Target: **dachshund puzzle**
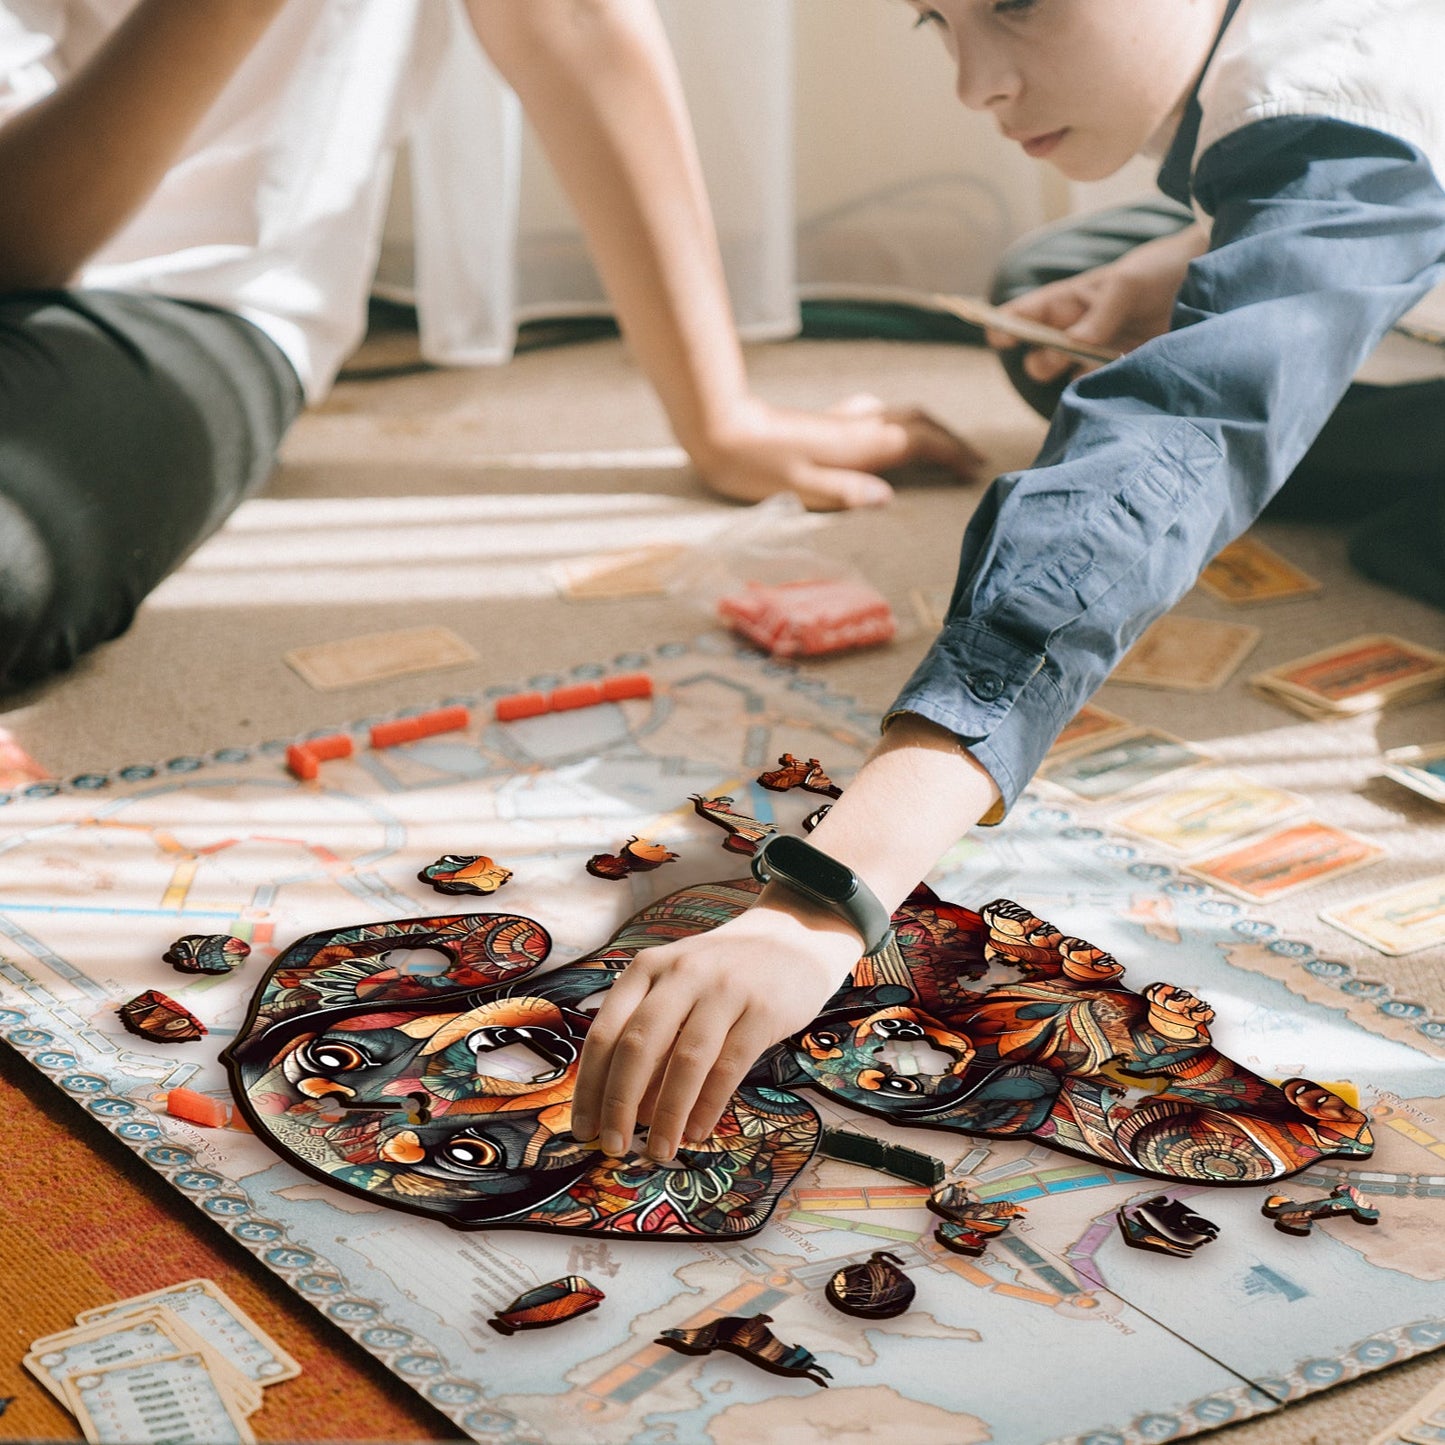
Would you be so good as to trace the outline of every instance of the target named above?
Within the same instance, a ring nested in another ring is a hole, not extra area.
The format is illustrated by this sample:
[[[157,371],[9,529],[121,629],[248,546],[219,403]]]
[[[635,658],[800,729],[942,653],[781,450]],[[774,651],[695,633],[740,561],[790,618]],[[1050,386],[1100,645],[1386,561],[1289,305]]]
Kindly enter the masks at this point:
[[[732,1442],[855,1431],[1029,1445],[1164,1441],[1262,1413],[1445,1341],[1445,1079],[1445,1026],[1380,982],[1366,949],[1261,915],[1112,831],[1110,806],[1025,796],[1001,826],[962,840],[899,912],[897,949],[859,967],[807,1027],[760,1058],[714,1135],[667,1164],[599,1157],[568,1133],[575,1058],[604,990],[640,947],[714,926],[750,901],[747,854],[775,826],[793,831],[853,777],[878,720],[813,680],[717,638],[563,676],[516,680],[498,696],[648,672],[652,694],[497,723],[490,697],[437,699],[470,710],[467,728],[378,749],[359,720],[353,750],[300,781],[285,769],[287,740],[24,788],[0,810],[0,1037],[291,1288],[475,1439],[493,1445]],[[1206,1218],[1219,1236],[1189,1259],[1129,1248],[1116,1217],[1121,1207],[1161,1224]],[[1329,1221],[1291,1239],[1260,1211],[1274,1194],[1301,1212],[1343,1188],[1367,1196],[1380,1222]],[[160,992],[209,1032],[195,1039],[130,1034],[120,1006]],[[586,861],[635,837],[678,857],[664,868],[590,877]],[[828,1306],[828,1282],[881,1301],[888,1292],[896,1268],[915,1292],[900,1314],[856,1317]],[[439,899],[432,881],[497,887],[500,896]],[[175,1090],[216,1101],[216,1111],[165,1112]]]

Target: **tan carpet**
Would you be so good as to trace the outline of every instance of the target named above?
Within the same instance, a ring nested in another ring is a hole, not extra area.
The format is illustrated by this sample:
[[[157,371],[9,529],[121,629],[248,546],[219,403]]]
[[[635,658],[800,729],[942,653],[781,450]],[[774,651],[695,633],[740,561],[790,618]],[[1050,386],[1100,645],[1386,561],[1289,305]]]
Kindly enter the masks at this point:
[[[60,775],[278,737],[604,657],[698,631],[704,620],[666,598],[571,604],[551,594],[547,568],[556,558],[695,530],[728,514],[679,464],[654,401],[614,341],[526,355],[503,372],[424,374],[342,384],[327,405],[298,424],[275,482],[155,596],[129,635],[84,663],[70,678],[21,698],[0,720]],[[1217,695],[1191,696],[1112,686],[1099,699],[1113,710],[1203,743],[1256,777],[1309,795],[1321,815],[1385,842],[1391,858],[1371,870],[1370,890],[1445,867],[1445,812],[1373,776],[1379,747],[1445,738],[1445,699],[1354,722],[1311,725],[1254,696],[1237,681]],[[981,351],[834,341],[758,348],[750,359],[759,388],[776,401],[817,407],[862,389],[924,404],[985,448],[998,469],[1026,463],[1043,431]],[[1320,597],[1250,611],[1266,634],[1245,672],[1365,631],[1388,631],[1445,647],[1445,616],[1352,577],[1336,530],[1295,525],[1263,527],[1261,536],[1326,583]],[[922,484],[905,489],[887,512],[837,517],[812,534],[811,544],[864,570],[908,617],[910,588],[948,589],[963,525],[982,490]],[[326,694],[314,692],[281,662],[286,648],[383,629],[443,621],[474,643],[482,658],[474,668]],[[1220,1435],[1239,1445],[1363,1442],[1445,1371],[1445,1361],[1425,1359]],[[1287,899],[1270,912],[1287,931],[1304,933],[1408,997],[1445,1009],[1440,959],[1387,960],[1327,933],[1313,915],[1338,895],[1328,888]],[[882,708],[911,669],[927,638],[917,625],[892,648],[820,667],[831,685]],[[96,1187],[135,1189],[96,1143]],[[1242,615],[1196,592],[1180,606],[1189,615],[1240,619]],[[272,1437],[287,1433],[283,1398],[266,1419]],[[55,1126],[90,1136],[91,1122],[57,1113]],[[406,1427],[392,1415],[372,1438],[402,1438]],[[291,1428],[305,1436],[315,1423],[298,1417]],[[199,1219],[175,1227],[208,1232]]]

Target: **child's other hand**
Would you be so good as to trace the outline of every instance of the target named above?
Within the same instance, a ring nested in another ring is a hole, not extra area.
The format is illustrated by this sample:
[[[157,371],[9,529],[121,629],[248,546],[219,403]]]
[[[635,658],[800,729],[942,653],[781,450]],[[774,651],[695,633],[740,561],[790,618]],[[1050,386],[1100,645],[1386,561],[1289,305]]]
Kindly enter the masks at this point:
[[[769,1046],[807,1027],[861,955],[858,933],[828,911],[788,898],[775,903],[765,900],[709,933],[641,951],[611,987],[588,1032],[580,1062],[572,1112],[572,1133],[581,1141],[600,1137],[602,1151],[613,1157],[627,1153],[639,1119],[649,1125],[647,1152],[656,1159],[670,1160],[683,1142],[703,1140],[712,1132],[741,1079]]]
[[[1082,342],[1126,352],[1169,330],[1174,302],[1190,262],[1207,248],[1207,237],[1196,224],[1175,234],[1139,245],[1116,261],[1038,288],[1003,305],[1000,309],[1055,328]],[[1094,369],[1099,363],[1040,347],[1028,353],[1023,366],[1033,380],[1046,383]],[[990,329],[985,336],[992,347],[1004,350],[1019,344],[1016,339]]]
[[[794,491],[810,510],[824,511],[883,505],[891,499],[894,490],[878,473],[914,463],[928,463],[945,468],[966,482],[981,478],[984,457],[928,414],[916,408],[889,407],[875,397],[857,396],[822,414],[774,407],[755,397],[749,397],[705,438],[687,447],[708,485],[723,496],[753,502],[783,491]]]

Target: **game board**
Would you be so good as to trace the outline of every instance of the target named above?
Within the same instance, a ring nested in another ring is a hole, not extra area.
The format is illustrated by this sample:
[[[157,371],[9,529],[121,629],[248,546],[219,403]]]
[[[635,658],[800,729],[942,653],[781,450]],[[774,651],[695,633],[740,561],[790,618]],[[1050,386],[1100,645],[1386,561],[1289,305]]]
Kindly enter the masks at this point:
[[[756,817],[795,829],[815,799],[766,792],[750,782],[784,752],[818,759],[844,785],[874,734],[875,719],[806,676],[707,638],[614,664],[653,672],[656,697],[495,726],[477,703],[472,731],[326,764],[315,784],[288,777],[281,743],[29,788],[0,812],[0,1035],[317,1308],[479,1441],[734,1441],[877,1430],[879,1438],[1103,1445],[1173,1439],[1238,1420],[1445,1342],[1445,1062],[1445,1025],[1179,872],[1097,826],[1097,814],[1026,797],[1000,829],[961,842],[930,881],[942,897],[971,905],[1008,895],[1121,958],[1134,989],[1157,980],[1183,985],[1213,1003],[1217,1046],[1263,1076],[1354,1080],[1375,1128],[1375,1157],[1314,1167],[1289,1182],[1291,1198],[1354,1183],[1382,1207],[1375,1227],[1331,1219],[1304,1240],[1281,1235],[1259,1211],[1267,1190],[1167,1188],[1220,1226],[1220,1237],[1187,1261],[1127,1249],[1112,1214],[1121,1203],[1160,1194],[1159,1182],[1076,1160],[1040,1145],[903,1129],[811,1097],[823,1120],[930,1151],[981,1198],[1025,1202],[1030,1211],[975,1260],[936,1246],[924,1187],[816,1156],[792,1182],[765,1228],[747,1241],[646,1242],[526,1233],[463,1233],[347,1195],[289,1166],[243,1131],[199,1129],[163,1114],[166,1088],[223,1089],[217,1054],[241,1026],[257,979],[279,950],[309,931],[446,912],[416,872],[445,853],[488,854],[516,876],[474,911],[509,911],[544,921],[562,963],[597,949],[630,912],[683,885],[739,876],[738,860],[692,809],[689,794],[731,792]],[[653,1343],[662,1332],[756,1312],[827,1367],[830,1387],[769,1376],[726,1354],[692,1358]],[[882,1247],[901,1260],[918,1293],[912,1309],[889,1320],[855,1320],[826,1305],[827,1279]],[[500,1338],[485,1322],[521,1292],[577,1274],[606,1291],[602,1307],[553,1330]],[[114,1006],[149,986],[164,989],[209,1025],[205,1040],[166,1048],[124,1033]],[[175,973],[159,956],[179,935],[214,931],[247,938],[253,957],[228,976]],[[617,882],[586,876],[585,859],[635,832],[680,854],[679,862]]]

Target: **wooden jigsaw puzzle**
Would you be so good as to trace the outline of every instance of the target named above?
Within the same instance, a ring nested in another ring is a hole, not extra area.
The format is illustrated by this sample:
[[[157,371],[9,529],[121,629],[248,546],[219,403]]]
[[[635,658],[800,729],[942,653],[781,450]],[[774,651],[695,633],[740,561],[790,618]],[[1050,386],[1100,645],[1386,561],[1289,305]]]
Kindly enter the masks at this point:
[[[606,975],[643,933],[704,924],[743,899],[744,854],[773,827],[794,831],[825,802],[802,788],[779,794],[757,784],[783,754],[823,762],[844,787],[876,734],[878,719],[807,677],[716,640],[437,703],[465,708],[466,727],[378,748],[362,719],[312,783],[284,766],[287,741],[28,785],[0,811],[0,1037],[263,1265],[456,1424],[485,1445],[727,1443],[876,1420],[876,1433],[1129,1445],[1186,1437],[1290,1402],[1445,1342],[1445,1263],[1418,1242],[1439,1236],[1445,1024],[1393,993],[1365,946],[1323,928],[1305,938],[1109,828],[1110,809],[1027,796],[987,835],[966,838],[913,902],[898,955],[908,976],[856,978],[787,1050],[773,1054],[738,1116],[762,1139],[620,1201],[580,1198],[582,1229],[449,1226],[336,1184],[334,1147],[355,1142],[353,1168],[470,1181],[462,1191],[504,1217],[501,1196],[477,1188],[489,1147],[509,1149],[557,1116],[541,1098],[588,1014],[575,979]],[[253,1035],[261,1071],[286,1029],[351,1018],[383,997],[396,1026],[314,1040],[305,1074],[278,1069],[281,1119],[316,1078],[355,1089],[322,1094],[289,1137],[309,1161],[229,1124],[231,1095],[218,1055]],[[726,1351],[686,1355],[657,1340],[768,1314],[775,1340],[807,1352],[832,1378],[776,1378]],[[1114,1215],[1127,1202],[1165,1191],[1214,1224],[1219,1237],[1189,1259],[1161,1258],[1126,1246]],[[915,1301],[885,1319],[847,1318],[825,1302],[839,1271],[881,1250],[901,1261]],[[608,1292],[604,1306],[570,1326],[509,1337],[487,1325],[528,1291],[576,1276]],[[938,1160],[939,1196],[992,1234],[929,1209],[932,1186],[810,1149],[822,1128]],[[487,1136],[437,1142],[455,1129],[450,1060],[478,1028],[493,1080],[510,1077],[518,1092],[485,1095]],[[1291,1240],[1260,1213],[1271,1192],[1308,1201],[1356,1187],[1380,1209],[1379,1224],[1322,1226]],[[499,899],[443,907],[419,870],[461,847],[502,860],[513,875]],[[650,695],[495,722],[502,698],[647,672]],[[160,1043],[125,1032],[117,1007],[160,987],[211,1031],[191,1042]],[[230,935],[253,951],[224,976],[175,972],[160,956],[182,935]],[[662,870],[600,884],[585,862],[629,837],[646,838],[681,855]],[[416,1052],[390,1083],[354,1087],[357,1058],[329,1045],[375,1044],[389,1034]],[[494,923],[456,925],[479,975],[403,923],[487,916]],[[497,1013],[442,1043],[456,1000],[427,1011],[457,981]],[[295,983],[280,983],[280,960],[303,939],[342,940],[328,958],[345,976],[292,951]],[[252,996],[270,988],[279,1031],[262,1047]],[[610,1228],[651,1201],[659,1238]],[[165,1102],[185,1089],[219,1107],[171,1117]],[[976,1253],[945,1246],[934,1227],[974,1233]],[[519,1006],[538,997],[563,1016],[565,1032]],[[1226,1189],[1179,1172],[1242,1174]]]

